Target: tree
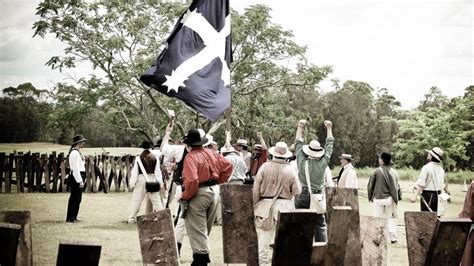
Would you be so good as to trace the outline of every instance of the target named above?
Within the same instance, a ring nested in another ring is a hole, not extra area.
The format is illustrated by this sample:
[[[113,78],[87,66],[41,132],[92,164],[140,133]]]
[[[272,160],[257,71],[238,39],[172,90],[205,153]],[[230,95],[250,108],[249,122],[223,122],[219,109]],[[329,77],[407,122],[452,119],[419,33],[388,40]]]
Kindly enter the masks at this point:
[[[446,106],[449,102],[449,98],[442,94],[442,91],[438,88],[434,86],[432,87],[431,87],[428,93],[424,95],[424,98],[420,103],[417,109],[421,111],[427,111],[429,107],[430,108],[442,108]]]

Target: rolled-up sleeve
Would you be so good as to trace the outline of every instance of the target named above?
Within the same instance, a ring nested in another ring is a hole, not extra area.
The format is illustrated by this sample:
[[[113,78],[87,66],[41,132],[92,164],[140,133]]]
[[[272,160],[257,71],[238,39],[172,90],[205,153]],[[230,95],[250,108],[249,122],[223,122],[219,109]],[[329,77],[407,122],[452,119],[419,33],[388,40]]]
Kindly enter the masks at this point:
[[[428,176],[428,170],[426,165],[422,167],[420,174],[416,182],[416,184],[423,188],[426,187]]]
[[[217,155],[219,166],[219,174],[218,183],[221,184],[227,182],[229,178],[232,174],[233,170],[233,166],[231,162],[221,155],[219,154]]]

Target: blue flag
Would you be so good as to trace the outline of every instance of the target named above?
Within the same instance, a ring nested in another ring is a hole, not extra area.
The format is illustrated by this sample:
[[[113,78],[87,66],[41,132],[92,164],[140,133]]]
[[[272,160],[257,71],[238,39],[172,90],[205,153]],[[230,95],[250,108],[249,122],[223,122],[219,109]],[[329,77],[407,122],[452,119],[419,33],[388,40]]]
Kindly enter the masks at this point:
[[[204,115],[208,119],[215,121],[230,105],[230,81],[231,45],[229,0],[194,0],[186,12],[182,14],[167,40],[167,46],[158,57],[155,62],[140,79],[145,84],[168,96],[177,98]]]

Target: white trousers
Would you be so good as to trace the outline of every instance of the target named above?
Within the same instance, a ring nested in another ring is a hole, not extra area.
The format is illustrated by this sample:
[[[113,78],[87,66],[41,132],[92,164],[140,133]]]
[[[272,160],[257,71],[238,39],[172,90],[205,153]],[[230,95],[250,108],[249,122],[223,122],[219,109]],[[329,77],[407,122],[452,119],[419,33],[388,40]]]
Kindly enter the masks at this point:
[[[386,226],[390,240],[391,241],[397,241],[396,221],[397,213],[397,206],[391,197],[383,199],[374,199],[373,209],[375,217],[385,218],[387,219]]]
[[[137,181],[133,190],[131,205],[129,217],[128,222],[136,222],[136,217],[140,209],[142,202],[146,195],[151,202],[152,203],[153,211],[163,210],[163,205],[161,199],[159,191],[151,193],[146,191],[145,186],[146,183],[144,175],[139,175]]]
[[[276,228],[276,224],[269,230],[261,230],[256,222],[256,230],[258,238],[259,261],[259,265],[263,265],[270,264],[270,246],[274,241]],[[277,199],[274,206],[272,215],[275,221],[277,221],[278,215],[280,211],[285,210],[294,210],[294,205],[292,200],[288,199]],[[268,201],[272,201],[272,199],[262,199]]]

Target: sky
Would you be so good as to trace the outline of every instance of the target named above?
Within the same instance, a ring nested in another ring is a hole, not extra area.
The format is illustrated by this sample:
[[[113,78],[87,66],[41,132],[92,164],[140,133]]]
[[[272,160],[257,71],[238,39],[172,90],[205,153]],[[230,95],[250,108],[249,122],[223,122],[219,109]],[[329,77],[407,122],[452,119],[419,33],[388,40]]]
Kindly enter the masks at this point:
[[[295,41],[299,44],[307,46],[307,56],[310,62],[319,66],[328,65],[333,66],[334,71],[328,79],[319,85],[324,92],[332,89],[330,79],[338,78],[342,83],[347,80],[363,81],[368,83],[374,88],[387,88],[402,104],[402,108],[407,109],[416,107],[431,86],[436,86],[450,98],[463,95],[466,87],[474,84],[474,1],[470,0],[296,0],[290,1],[274,0],[230,0],[231,7],[241,12],[251,4],[265,4],[271,8],[272,21],[293,32]],[[54,83],[71,80],[68,76],[49,69],[44,64],[53,56],[62,54],[62,50],[65,46],[51,36],[42,39],[37,37],[33,38],[32,24],[38,19],[35,15],[35,8],[40,1],[36,0],[0,0],[0,88],[31,82],[35,87],[43,89],[53,88]],[[87,76],[92,73],[89,65],[83,64],[73,71],[69,71],[68,75],[75,77]]]

